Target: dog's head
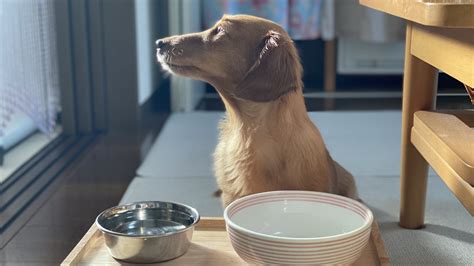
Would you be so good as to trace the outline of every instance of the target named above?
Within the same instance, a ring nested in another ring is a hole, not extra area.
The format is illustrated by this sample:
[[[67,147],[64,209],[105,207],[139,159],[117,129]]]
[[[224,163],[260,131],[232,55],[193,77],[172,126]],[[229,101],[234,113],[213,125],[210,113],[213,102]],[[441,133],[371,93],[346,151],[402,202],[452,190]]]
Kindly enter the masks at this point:
[[[221,94],[238,99],[242,99],[259,102],[272,101],[284,94],[302,87],[301,80],[302,70],[297,52],[290,37],[280,26],[268,20],[246,15],[226,15],[211,28],[202,32],[169,37],[157,41],[157,57],[164,69],[172,73],[208,82],[219,90]]]

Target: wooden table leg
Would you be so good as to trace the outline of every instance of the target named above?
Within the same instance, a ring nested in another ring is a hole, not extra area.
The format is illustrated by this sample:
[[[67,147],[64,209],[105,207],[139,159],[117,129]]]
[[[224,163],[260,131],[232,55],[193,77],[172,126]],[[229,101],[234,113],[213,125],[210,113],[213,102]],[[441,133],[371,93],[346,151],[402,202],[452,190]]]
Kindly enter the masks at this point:
[[[438,70],[425,62],[411,55],[410,49],[412,34],[412,24],[408,22],[406,36],[405,58],[403,92],[402,125],[401,156],[401,191],[400,214],[400,226],[411,229],[422,228],[424,221],[424,213],[426,193],[428,169],[428,164],[411,143],[411,131],[413,124],[413,113],[419,110],[432,110],[435,106],[435,101],[437,88]]]
[[[327,93],[334,93],[336,89],[336,40],[329,40],[324,42],[325,45],[324,50],[324,91]],[[333,110],[335,106],[335,102],[334,98],[330,97],[326,97],[324,100],[324,104],[325,110]]]

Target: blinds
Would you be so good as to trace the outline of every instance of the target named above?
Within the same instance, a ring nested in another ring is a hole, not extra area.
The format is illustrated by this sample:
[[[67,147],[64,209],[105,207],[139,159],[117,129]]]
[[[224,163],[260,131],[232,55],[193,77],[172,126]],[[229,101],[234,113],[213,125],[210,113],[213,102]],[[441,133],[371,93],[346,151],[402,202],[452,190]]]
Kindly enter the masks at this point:
[[[48,134],[53,132],[59,107],[59,87],[55,28],[54,5],[54,0],[0,0],[0,136],[2,136],[9,124],[14,123],[13,116],[17,113],[23,113],[29,116],[40,130]]]

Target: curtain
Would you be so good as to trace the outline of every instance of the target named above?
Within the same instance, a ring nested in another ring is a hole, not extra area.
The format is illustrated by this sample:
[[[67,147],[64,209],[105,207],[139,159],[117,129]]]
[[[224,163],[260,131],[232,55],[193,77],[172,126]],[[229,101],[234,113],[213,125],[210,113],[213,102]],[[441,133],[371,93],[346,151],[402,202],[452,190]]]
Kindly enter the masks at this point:
[[[203,0],[204,27],[209,28],[224,14],[249,14],[269,19],[276,22],[286,29],[292,38],[298,40],[305,40],[321,38],[325,40],[332,40],[336,37],[362,40],[372,42],[381,42],[400,41],[404,39],[405,25],[402,19],[359,5],[358,0],[243,0]]]
[[[54,0],[0,0],[0,137],[10,123],[14,122],[12,118],[16,113],[23,113],[29,116],[40,130],[48,134],[53,132],[56,121],[56,117],[60,107],[56,41],[54,9]]]
[[[215,24],[224,14],[247,14],[262,17],[273,21],[281,25],[289,34],[293,39],[300,40],[316,39],[320,37],[320,22],[321,0],[203,0],[204,27],[208,28]]]

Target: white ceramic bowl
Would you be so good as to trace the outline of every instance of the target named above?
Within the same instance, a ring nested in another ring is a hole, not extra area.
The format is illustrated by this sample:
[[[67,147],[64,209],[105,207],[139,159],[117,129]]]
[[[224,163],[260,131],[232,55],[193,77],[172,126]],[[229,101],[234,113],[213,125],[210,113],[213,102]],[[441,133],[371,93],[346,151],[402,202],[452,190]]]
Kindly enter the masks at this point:
[[[367,243],[370,235],[373,218],[372,212],[362,204],[354,200],[340,196],[326,193],[306,191],[273,191],[243,197],[233,202],[225,209],[224,214],[228,233],[233,247],[240,257],[249,263],[268,264],[328,264],[347,265],[356,261]]]

